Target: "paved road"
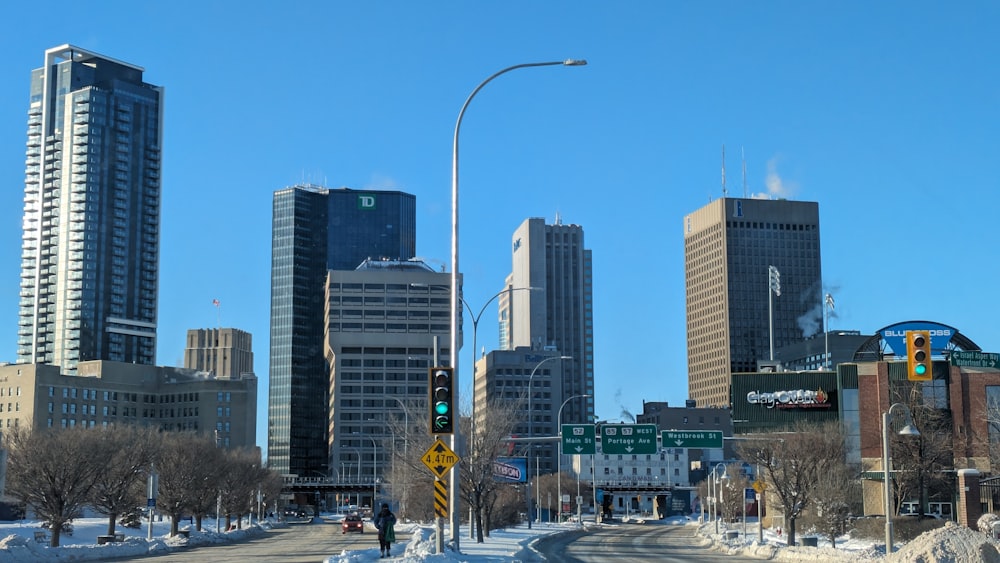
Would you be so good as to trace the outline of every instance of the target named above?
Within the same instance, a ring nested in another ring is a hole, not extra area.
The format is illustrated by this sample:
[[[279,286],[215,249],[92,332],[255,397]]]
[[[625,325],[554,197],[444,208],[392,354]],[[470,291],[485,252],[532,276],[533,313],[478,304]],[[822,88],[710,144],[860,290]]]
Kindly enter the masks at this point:
[[[170,553],[113,559],[117,562],[171,563],[189,563],[193,561],[210,561],[214,563],[246,563],[250,561],[280,561],[284,563],[320,563],[332,555],[337,555],[346,550],[370,550],[377,555],[378,541],[374,528],[367,522],[364,534],[342,534],[340,524],[318,522],[310,524],[296,524],[267,530],[265,534],[243,541],[225,544],[216,544],[179,550]],[[399,539],[405,542],[410,537],[401,535]]]
[[[676,563],[714,563],[759,562],[759,559],[728,555],[705,548],[705,540],[697,535],[694,526],[676,526],[659,523],[625,524],[603,527],[584,532],[560,534],[549,536],[537,542],[536,548],[549,563],[597,563],[611,560],[630,561],[650,561]]]

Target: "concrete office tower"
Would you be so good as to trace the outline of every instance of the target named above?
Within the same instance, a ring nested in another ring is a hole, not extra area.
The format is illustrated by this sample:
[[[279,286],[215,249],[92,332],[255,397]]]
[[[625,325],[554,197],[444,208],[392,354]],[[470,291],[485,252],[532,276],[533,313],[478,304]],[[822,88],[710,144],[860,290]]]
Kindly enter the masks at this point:
[[[66,373],[73,373],[79,361],[102,360],[151,365],[155,362],[159,258],[163,88],[143,82],[143,68],[68,45],[46,50],[44,66],[32,72],[29,102],[17,356],[18,363],[46,363],[60,366]]]
[[[725,406],[730,404],[730,373],[758,371],[758,361],[770,361],[772,326],[774,349],[800,341],[822,331],[822,283],[818,203],[783,200],[721,198],[684,217],[687,356],[690,398],[695,399],[698,407]],[[774,266],[780,274],[780,297],[772,294],[773,314],[769,306],[769,266]]]
[[[354,270],[367,258],[408,259],[414,257],[416,232],[415,196],[397,191],[358,191],[345,188],[333,190],[309,185],[299,185],[277,191],[273,197],[268,445],[268,467],[281,473],[314,476],[328,474],[327,432],[327,407],[328,371],[324,359],[324,299],[328,270]]]
[[[184,359],[184,368],[206,371],[222,377],[237,377],[243,374],[254,373],[252,342],[252,335],[245,331],[233,328],[221,328],[217,329],[193,329],[188,331]]]
[[[592,264],[591,251],[584,246],[584,231],[580,225],[564,225],[557,217],[556,224],[548,225],[540,218],[529,218],[518,227],[512,237],[512,271],[506,280],[508,288],[542,287],[542,291],[515,291],[500,301],[501,334],[507,340],[501,342],[501,348],[511,350],[517,347],[527,347],[534,350],[558,351],[560,355],[571,356],[574,360],[562,362],[562,401],[575,395],[590,394],[587,398],[569,401],[563,410],[562,423],[584,423],[593,421],[594,403]]]
[[[452,365],[448,347],[450,326],[450,273],[436,271],[418,260],[367,260],[355,271],[329,271],[325,315],[326,334],[324,349],[328,370],[328,423],[330,474],[344,481],[372,483],[371,476],[382,477],[393,468],[393,450],[399,455],[409,446],[411,456],[420,453],[413,444],[407,445],[407,437],[429,433],[428,399],[429,368],[433,365]],[[408,484],[396,481],[393,486],[394,498],[399,501]],[[411,484],[416,484],[421,478],[413,474]]]

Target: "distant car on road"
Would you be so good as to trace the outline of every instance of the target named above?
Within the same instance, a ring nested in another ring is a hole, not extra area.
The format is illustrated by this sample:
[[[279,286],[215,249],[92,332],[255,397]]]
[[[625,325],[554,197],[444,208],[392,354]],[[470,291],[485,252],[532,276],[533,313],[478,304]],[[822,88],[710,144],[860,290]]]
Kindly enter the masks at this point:
[[[342,522],[342,533],[353,532],[363,533],[364,524],[360,515],[352,514],[345,517]]]

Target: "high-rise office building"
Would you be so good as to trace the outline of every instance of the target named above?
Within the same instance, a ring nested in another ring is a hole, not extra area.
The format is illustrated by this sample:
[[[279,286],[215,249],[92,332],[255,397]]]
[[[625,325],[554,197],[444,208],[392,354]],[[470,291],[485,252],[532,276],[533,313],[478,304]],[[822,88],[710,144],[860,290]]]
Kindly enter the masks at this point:
[[[450,273],[435,271],[419,260],[367,260],[354,271],[330,270],[327,282],[325,316],[326,336],[324,345],[328,374],[328,423],[330,474],[343,481],[366,482],[388,476],[394,449],[398,453],[407,448],[406,436],[428,432],[429,368],[435,365],[452,365],[448,347],[450,326]],[[392,478],[396,500],[402,499],[406,488],[423,478],[407,471]],[[362,503],[366,503],[367,494],[362,494]]]
[[[565,225],[559,220],[549,226],[542,218],[529,218],[518,227],[512,237],[512,271],[506,280],[507,288],[540,288],[540,290],[512,291],[501,296],[499,313],[501,324],[502,348],[508,350],[521,347],[537,350],[558,351],[560,355],[573,357],[562,363],[562,402],[576,395],[591,395],[565,404],[562,417],[564,423],[592,423],[594,411],[594,387],[592,269],[591,251],[584,246],[584,231],[580,225]]]
[[[56,364],[71,374],[81,360],[104,360],[140,364],[155,363],[161,192],[160,175],[162,136],[163,88],[143,82],[143,68],[68,45],[46,50],[44,66],[32,72],[29,104],[17,356],[18,363]]]
[[[415,196],[397,191],[363,191],[302,185],[279,190],[273,196],[268,444],[268,466],[281,473],[305,476],[328,475],[327,426],[328,371],[324,358],[324,300],[328,270],[354,270],[368,258],[410,259],[414,257],[416,236]]]
[[[822,283],[818,203],[780,200],[721,198],[684,217],[687,356],[690,398],[695,399],[698,407],[730,405],[730,373],[757,372],[759,361],[771,361],[771,350],[800,341],[822,330]],[[768,288],[780,285],[780,295]],[[772,267],[778,272],[776,280],[770,272]]]
[[[220,328],[216,329],[192,329],[187,331],[187,340],[184,355],[184,368],[210,372],[217,376],[228,377],[237,377],[244,374],[254,373],[252,342],[252,335],[245,331],[233,328]]]

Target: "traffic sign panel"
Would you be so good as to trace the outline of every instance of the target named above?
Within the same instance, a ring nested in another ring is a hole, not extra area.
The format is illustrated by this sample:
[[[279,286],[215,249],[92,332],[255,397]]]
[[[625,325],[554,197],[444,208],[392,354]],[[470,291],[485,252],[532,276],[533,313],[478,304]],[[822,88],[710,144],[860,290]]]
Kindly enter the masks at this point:
[[[565,455],[570,454],[576,454],[591,455],[596,453],[596,447],[595,428],[594,424],[584,425],[563,424],[561,430],[561,453]]]
[[[422,456],[421,460],[437,477],[441,478],[456,464],[461,460],[443,441],[438,438]]]
[[[1000,368],[1000,354],[977,351],[952,351],[950,358],[951,364],[955,366],[964,367],[995,368]]]
[[[693,448],[723,448],[723,431],[681,431],[671,430],[661,432],[661,438],[664,447]]]
[[[753,482],[752,487],[758,494],[763,493],[766,489],[766,483],[759,479]]]
[[[601,432],[602,454],[653,454],[657,452],[656,424],[638,424],[636,425],[602,425]]]

